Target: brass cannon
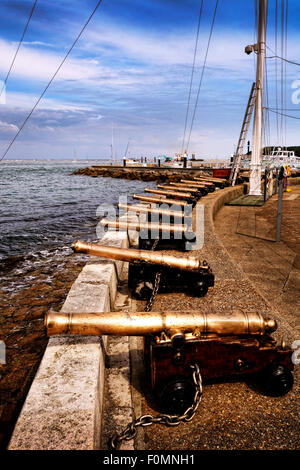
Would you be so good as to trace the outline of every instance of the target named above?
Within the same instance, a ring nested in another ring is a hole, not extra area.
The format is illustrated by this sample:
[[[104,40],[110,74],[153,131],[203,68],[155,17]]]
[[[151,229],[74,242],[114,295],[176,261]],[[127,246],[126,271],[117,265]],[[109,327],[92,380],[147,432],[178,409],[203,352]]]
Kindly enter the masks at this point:
[[[260,377],[264,392],[277,397],[286,393],[293,387],[293,376],[291,372],[294,368],[291,358],[293,351],[289,348],[277,345],[271,334],[277,327],[276,320],[264,318],[260,313],[236,311],[225,314],[189,311],[139,312],[104,312],[100,314],[92,313],[58,313],[50,311],[44,320],[48,335],[112,335],[145,336],[144,344],[145,364],[154,393],[158,398],[163,409],[170,412],[181,412],[191,405],[195,392],[194,385],[191,379],[190,364],[198,363],[203,381],[229,376],[243,377],[255,374]]]
[[[214,276],[211,269],[205,261],[201,263],[198,257],[178,257],[158,252],[135,249],[127,249],[77,241],[72,246],[74,251],[111,259],[129,261],[129,266],[128,285],[135,297],[145,300],[149,299],[154,289],[156,276],[159,271],[160,275],[160,282],[159,287],[160,291],[170,292],[181,291],[188,292],[195,296],[202,296],[206,295],[208,288],[214,286]]]
[[[137,206],[119,203],[119,215],[126,215],[135,216],[138,220],[139,224],[134,224],[131,219],[127,222],[111,222],[103,220],[101,223],[109,227],[118,228],[129,230],[132,228],[139,230],[139,249],[152,249],[155,242],[156,249],[173,249],[186,251],[192,247],[191,243],[196,242],[196,236],[192,229],[192,206],[180,207],[177,206],[175,210],[170,209],[168,204],[163,204],[159,206],[152,204],[148,207],[142,204]]]
[[[209,177],[194,177],[193,179],[196,181],[200,182],[205,183],[211,182],[212,183],[216,186],[222,189],[224,188],[224,187],[229,185],[228,181],[225,179]]]
[[[183,183],[187,184],[192,187],[198,187],[203,188],[201,187],[207,188],[208,192],[214,192],[215,190],[215,184],[212,182],[208,182],[206,181],[201,183],[200,181],[190,180],[181,179],[181,183]]]
[[[147,196],[143,195],[133,194],[133,198],[138,200],[144,203],[151,203],[166,204],[173,207],[174,210],[178,210],[179,208],[186,207],[191,207],[192,209],[192,204],[190,204],[186,201],[184,200],[172,199],[168,198],[165,196]]]
[[[200,196],[206,195],[208,191],[207,192],[206,188],[187,187],[187,185],[182,185],[178,183],[171,183],[167,185],[162,185],[158,184],[157,187],[164,190],[180,192],[181,193],[191,193],[194,198],[198,200],[202,197]]]
[[[185,200],[194,206],[197,202],[198,198],[196,198],[193,194],[189,192],[177,191],[175,189],[171,190],[169,190],[145,188],[144,191],[147,192],[151,193],[155,195],[159,195],[172,198],[176,200]]]
[[[195,193],[200,196],[199,197],[207,195],[209,191],[208,187],[205,186],[200,184],[198,185],[189,184],[184,182],[170,182],[170,187],[173,187],[174,189],[184,191],[184,190]]]

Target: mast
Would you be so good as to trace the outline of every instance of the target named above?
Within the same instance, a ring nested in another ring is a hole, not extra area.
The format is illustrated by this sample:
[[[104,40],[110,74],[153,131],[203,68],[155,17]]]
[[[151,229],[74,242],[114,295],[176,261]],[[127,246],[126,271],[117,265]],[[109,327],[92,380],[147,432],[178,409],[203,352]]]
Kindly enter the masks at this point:
[[[250,168],[250,184],[249,195],[261,195],[261,178],[262,156],[262,134],[263,112],[263,97],[264,75],[264,66],[266,46],[266,34],[267,20],[268,0],[259,0],[259,10],[258,33],[257,54],[256,88],[256,93],[255,110],[253,127],[252,146],[252,154]]]
[[[113,130],[114,132],[113,122],[112,124],[112,137],[111,152],[111,158],[114,163],[114,135]]]

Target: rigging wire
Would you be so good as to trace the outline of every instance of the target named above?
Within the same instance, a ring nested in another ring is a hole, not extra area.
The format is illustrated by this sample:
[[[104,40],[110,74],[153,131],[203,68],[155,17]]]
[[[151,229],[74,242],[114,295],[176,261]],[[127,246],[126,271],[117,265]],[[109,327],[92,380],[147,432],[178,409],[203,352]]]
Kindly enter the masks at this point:
[[[37,2],[37,0],[35,0],[25,27],[19,42],[17,49],[15,53],[12,61],[5,79],[2,85],[2,87],[0,93],[0,98],[5,87],[10,74],[16,59],[18,53],[22,43],[27,30],[32,16],[36,6]]]
[[[300,63],[298,63],[294,61],[292,61],[283,57],[277,56],[279,55],[276,55],[272,56],[267,56],[266,59],[270,59],[277,58],[288,63],[293,64],[299,66],[300,66]]]
[[[286,116],[286,117],[295,119],[300,120],[300,117],[288,115],[289,114],[281,113],[276,111],[271,108],[268,108],[264,107],[264,109],[268,109],[271,112],[276,113],[282,116]]]
[[[188,99],[186,114],[185,121],[182,146],[182,152],[180,153],[183,153],[184,149],[184,145],[186,132],[188,116],[189,112],[191,93],[193,80],[195,67],[195,63],[198,45],[199,33],[202,14],[203,6],[203,0],[201,0],[200,10],[199,13],[198,18],[198,22],[196,38],[193,61],[191,77],[190,84]]]
[[[300,66],[300,63],[291,60],[280,56],[278,55],[277,54],[272,48],[267,45],[266,46],[267,50],[268,49],[276,55],[270,56],[266,56],[267,59],[270,59],[277,58],[286,62],[289,63],[299,66]]]
[[[99,0],[97,4],[94,9],[85,23],[69,49],[58,67],[56,71],[53,75],[45,88],[33,107],[25,119],[17,132],[13,138],[0,159],[2,161],[10,149],[20,133],[24,127],[43,97],[48,89],[60,70],[69,55],[73,49],[89,23],[99,7],[103,0]]]
[[[285,109],[281,109],[279,108],[280,111],[287,111],[300,112],[300,109],[290,108]],[[273,110],[275,109],[271,107],[268,109]]]
[[[188,149],[190,141],[193,126],[197,107],[200,91],[203,79],[204,72],[206,65],[207,58],[210,44],[214,26],[219,0],[216,0],[216,1],[213,18],[211,25],[209,37],[202,69],[200,81],[199,83],[197,95],[195,104],[191,123],[189,135],[186,147]]]

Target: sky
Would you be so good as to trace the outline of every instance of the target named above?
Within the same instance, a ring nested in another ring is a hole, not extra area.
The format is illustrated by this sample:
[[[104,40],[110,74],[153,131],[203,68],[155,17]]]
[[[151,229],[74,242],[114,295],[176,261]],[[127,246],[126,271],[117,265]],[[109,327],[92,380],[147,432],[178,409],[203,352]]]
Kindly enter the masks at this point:
[[[111,158],[112,133],[115,158],[122,159],[129,141],[130,157],[169,155],[181,152],[199,13],[201,0],[103,0],[97,11],[57,76],[8,153],[6,159],[52,159]],[[255,54],[246,55],[244,49],[246,45],[255,43],[255,0],[219,0],[214,26],[188,150],[189,156],[193,153],[200,158],[228,158],[236,147],[252,83],[255,79]],[[97,4],[97,0],[38,0],[36,7],[6,86],[5,103],[0,103],[0,158],[41,94],[82,27]],[[30,0],[0,0],[0,79],[4,80],[18,45],[34,1]],[[286,88],[281,92],[280,80],[276,82],[276,60],[269,58],[267,64],[268,92],[265,96],[265,105],[275,110],[277,82],[277,105],[281,110],[282,98],[287,114],[300,117],[300,79],[299,66],[286,63]],[[189,132],[216,0],[204,0],[191,99],[191,105],[187,128]],[[300,145],[300,120],[277,117],[270,112],[270,125],[266,127],[264,143],[275,145]],[[287,58],[300,63],[300,0],[288,0]],[[275,0],[269,0],[267,40],[267,56],[272,56],[275,49]],[[281,56],[280,15],[278,21],[277,51]],[[281,60],[277,64],[277,79],[281,78]]]

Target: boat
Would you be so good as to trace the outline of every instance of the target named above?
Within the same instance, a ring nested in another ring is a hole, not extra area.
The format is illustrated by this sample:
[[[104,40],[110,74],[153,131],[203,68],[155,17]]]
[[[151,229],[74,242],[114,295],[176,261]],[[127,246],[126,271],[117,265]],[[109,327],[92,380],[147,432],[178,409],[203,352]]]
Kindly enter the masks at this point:
[[[295,170],[300,171],[300,157],[296,156],[294,151],[288,150],[283,150],[280,146],[276,149],[274,148],[270,154],[263,154],[262,161],[262,169],[268,168],[271,169],[281,168],[283,166],[289,166],[291,170]],[[250,169],[251,158],[243,158],[241,162],[241,167],[245,169]]]
[[[295,169],[300,170],[300,157],[296,156],[294,151],[286,150],[281,149],[283,148],[278,147],[277,149],[272,151],[271,155],[263,155],[263,163],[264,167],[273,168],[279,168],[283,166],[288,165],[291,169],[291,170]]]

